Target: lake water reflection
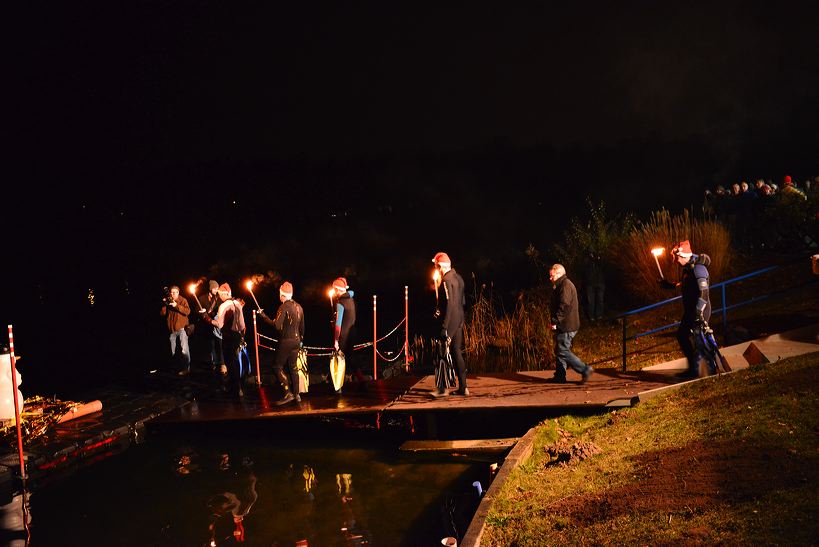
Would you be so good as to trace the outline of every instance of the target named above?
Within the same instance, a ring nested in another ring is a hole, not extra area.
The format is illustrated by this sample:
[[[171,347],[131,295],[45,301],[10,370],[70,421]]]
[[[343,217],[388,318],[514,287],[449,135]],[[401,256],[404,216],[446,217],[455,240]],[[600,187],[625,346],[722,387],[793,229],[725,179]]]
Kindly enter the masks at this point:
[[[152,438],[118,456],[99,462],[61,481],[35,490],[30,497],[32,544],[39,545],[246,545],[435,545],[445,536],[462,536],[479,501],[472,481],[483,480],[487,464],[442,460],[430,461],[400,454],[395,444],[363,445],[329,440],[322,443],[289,442],[259,433],[259,438]]]

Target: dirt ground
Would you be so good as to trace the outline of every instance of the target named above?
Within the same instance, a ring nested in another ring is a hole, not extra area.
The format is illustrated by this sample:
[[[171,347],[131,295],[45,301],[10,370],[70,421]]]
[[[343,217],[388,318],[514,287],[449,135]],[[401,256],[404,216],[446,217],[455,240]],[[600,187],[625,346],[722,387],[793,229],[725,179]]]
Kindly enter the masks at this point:
[[[724,504],[731,504],[749,501],[771,492],[803,486],[819,479],[819,471],[811,460],[778,448],[753,447],[739,442],[724,442],[717,444],[707,444],[696,442],[682,448],[647,453],[640,456],[636,482],[597,495],[571,497],[551,511],[569,518],[577,525],[590,525],[631,513],[698,514]]]

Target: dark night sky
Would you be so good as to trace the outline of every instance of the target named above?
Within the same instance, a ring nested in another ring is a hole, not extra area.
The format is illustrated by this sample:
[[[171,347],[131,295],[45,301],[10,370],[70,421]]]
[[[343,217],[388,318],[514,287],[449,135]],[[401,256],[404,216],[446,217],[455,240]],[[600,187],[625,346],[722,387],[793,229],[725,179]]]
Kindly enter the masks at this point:
[[[545,245],[569,214],[580,212],[586,194],[612,202],[614,210],[684,206],[697,201],[705,184],[793,174],[798,180],[817,174],[816,139],[819,116],[819,59],[814,2],[733,2],[595,2],[502,6],[327,2],[282,6],[272,3],[159,2],[33,3],[9,19],[19,71],[12,114],[12,186],[52,220],[24,209],[22,238],[53,239],[55,222],[69,249],[72,236],[95,233],[95,251],[127,246],[140,253],[169,239],[198,252],[204,240],[191,233],[232,231],[236,225],[201,222],[238,199],[237,222],[277,240],[300,237],[305,218],[320,232],[327,215],[339,209],[364,218],[380,204],[404,209],[403,233],[383,227],[386,248],[411,233],[425,254],[447,245],[476,262],[480,253],[506,246],[518,253],[529,240]],[[438,238],[427,225],[445,220],[448,232]],[[348,252],[368,253],[367,242],[348,242]],[[225,258],[217,253],[202,259],[208,264]],[[52,193],[41,190],[46,182],[58,186]],[[162,265],[178,269],[182,259]]]
[[[320,341],[326,307],[322,291],[335,276],[345,273],[362,299],[379,293],[379,313],[398,314],[403,285],[410,285],[413,323],[428,315],[432,296],[426,287],[432,254],[445,249],[472,288],[470,273],[507,294],[534,281],[523,251],[530,242],[546,251],[570,216],[583,212],[586,195],[606,201],[612,211],[678,210],[699,202],[704,185],[788,174],[799,180],[819,174],[816,152],[819,121],[819,57],[815,2],[611,2],[467,3],[325,2],[324,3],[140,1],[24,2],[5,10],[7,116],[3,119],[9,143],[3,189],[6,258],[0,283],[13,289],[4,302],[2,318],[19,327],[20,347],[30,354],[27,383],[36,370],[54,385],[92,382],[127,365],[139,371],[165,352],[164,328],[157,314],[161,287],[206,276],[233,283],[248,275],[272,272],[292,280],[310,318],[308,339]],[[275,283],[259,288],[261,302],[275,302]],[[85,298],[92,287],[98,300],[92,309]]]

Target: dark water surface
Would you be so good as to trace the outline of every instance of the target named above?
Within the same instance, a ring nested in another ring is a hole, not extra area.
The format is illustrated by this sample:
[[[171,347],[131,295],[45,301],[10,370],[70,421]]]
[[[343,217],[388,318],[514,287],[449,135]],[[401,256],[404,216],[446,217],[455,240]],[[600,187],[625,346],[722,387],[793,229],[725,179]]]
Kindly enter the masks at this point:
[[[486,464],[427,460],[401,454],[393,443],[361,446],[337,441],[298,443],[270,437],[261,431],[257,437],[153,437],[119,455],[82,470],[61,481],[46,486],[30,494],[32,545],[231,545],[243,538],[245,545],[294,545],[302,539],[312,546],[339,545],[436,545],[444,536],[462,536],[479,501],[472,481],[485,481]],[[19,510],[19,502],[5,508],[7,515]]]

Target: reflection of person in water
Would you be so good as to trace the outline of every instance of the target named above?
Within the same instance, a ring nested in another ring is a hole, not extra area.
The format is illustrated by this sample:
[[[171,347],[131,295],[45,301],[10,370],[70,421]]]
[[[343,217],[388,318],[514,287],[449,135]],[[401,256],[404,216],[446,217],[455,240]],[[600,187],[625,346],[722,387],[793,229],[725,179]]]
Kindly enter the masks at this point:
[[[217,522],[224,516],[231,515],[233,524],[233,536],[236,542],[244,542],[245,536],[243,521],[250,511],[258,496],[256,489],[257,478],[252,468],[252,462],[245,461],[239,470],[230,474],[230,478],[225,486],[226,490],[211,497],[207,504],[212,513],[211,523],[209,527],[211,534],[211,540],[215,541]],[[229,465],[226,470],[226,454],[221,455],[220,467],[223,471],[230,472]]]
[[[309,545],[315,543],[315,532],[311,524],[311,519],[314,512],[315,492],[317,481],[313,468],[307,465],[302,466],[291,464],[286,473],[286,481],[289,486],[288,496],[285,503],[289,510],[292,537],[290,539],[297,545]]]
[[[337,492],[341,502],[341,507],[343,520],[341,530],[344,538],[348,545],[354,546],[365,545],[369,545],[371,540],[369,531],[360,529],[359,524],[356,519],[354,506],[359,507],[361,503],[357,503],[357,496],[353,496],[353,483],[352,474],[345,473],[336,475]]]

